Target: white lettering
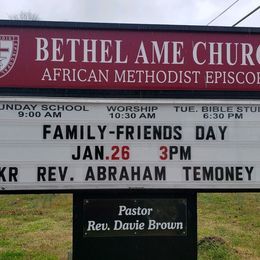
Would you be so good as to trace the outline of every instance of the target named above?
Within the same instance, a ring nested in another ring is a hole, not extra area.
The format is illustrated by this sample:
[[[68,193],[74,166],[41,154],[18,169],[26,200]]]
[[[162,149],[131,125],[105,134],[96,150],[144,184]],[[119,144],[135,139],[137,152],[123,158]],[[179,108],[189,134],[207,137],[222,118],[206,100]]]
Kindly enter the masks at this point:
[[[63,39],[61,38],[52,38],[52,44],[53,42],[52,51],[53,55],[52,57],[52,61],[58,62],[56,61],[60,62],[64,61],[64,55],[61,55],[61,46],[63,46]]]
[[[37,46],[36,61],[46,61],[48,59],[49,55],[47,48],[48,46],[48,40],[45,38],[40,38],[36,37]]]
[[[198,49],[201,44],[202,46],[206,51],[206,43],[204,42],[198,42],[194,45],[193,50],[193,60],[194,60],[196,64],[201,65],[205,64],[206,60],[206,59],[199,61],[198,56]]]
[[[149,63],[148,60],[146,52],[143,41],[142,41],[139,48],[136,60],[135,61],[136,65],[137,64],[141,63],[139,61],[139,59],[142,59],[142,63],[144,64],[148,64]]]

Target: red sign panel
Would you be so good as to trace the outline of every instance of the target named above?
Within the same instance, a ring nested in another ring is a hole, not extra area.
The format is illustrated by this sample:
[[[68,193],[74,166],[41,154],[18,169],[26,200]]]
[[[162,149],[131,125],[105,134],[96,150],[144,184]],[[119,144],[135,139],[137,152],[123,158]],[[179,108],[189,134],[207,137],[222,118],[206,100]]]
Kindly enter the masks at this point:
[[[0,87],[11,88],[50,88],[83,89],[172,90],[187,90],[256,91],[260,90],[260,34],[239,33],[195,31],[170,31],[98,29],[44,28],[14,27],[0,27]]]

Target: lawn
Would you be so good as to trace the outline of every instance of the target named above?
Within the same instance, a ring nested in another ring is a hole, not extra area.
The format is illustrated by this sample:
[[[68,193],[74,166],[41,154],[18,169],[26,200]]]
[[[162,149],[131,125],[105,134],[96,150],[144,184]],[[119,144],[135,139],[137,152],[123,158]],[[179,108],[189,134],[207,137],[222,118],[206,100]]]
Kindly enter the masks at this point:
[[[48,260],[57,259],[67,259],[67,252],[71,249],[72,239],[72,195],[59,195],[50,194],[46,195],[0,195],[0,260],[33,259],[44,259]]]
[[[260,259],[260,193],[218,193],[214,194],[199,194],[198,199],[198,213],[199,259],[247,259]]]

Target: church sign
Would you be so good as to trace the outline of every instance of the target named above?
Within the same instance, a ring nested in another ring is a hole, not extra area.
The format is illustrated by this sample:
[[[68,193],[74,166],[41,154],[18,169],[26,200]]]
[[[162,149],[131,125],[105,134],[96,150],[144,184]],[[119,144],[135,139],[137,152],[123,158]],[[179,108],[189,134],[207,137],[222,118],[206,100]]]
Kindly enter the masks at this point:
[[[135,30],[130,26],[122,26],[117,29],[113,28],[103,29],[90,24],[88,27],[57,28],[39,27],[35,28],[31,26],[24,27],[2,26],[0,32],[0,87],[11,88],[75,89],[103,89],[144,90],[191,90],[258,91],[260,87],[260,34],[253,31],[248,32],[235,30],[230,32],[200,30],[199,27],[191,30],[177,28],[172,30],[165,28],[161,30]]]

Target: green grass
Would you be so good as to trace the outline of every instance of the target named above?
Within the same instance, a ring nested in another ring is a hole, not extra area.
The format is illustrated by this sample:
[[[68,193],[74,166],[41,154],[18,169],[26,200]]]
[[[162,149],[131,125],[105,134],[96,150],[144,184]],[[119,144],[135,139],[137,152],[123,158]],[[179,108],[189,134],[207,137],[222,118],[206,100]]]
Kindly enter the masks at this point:
[[[207,237],[205,238],[200,240],[198,245],[199,247],[199,253],[200,259],[204,259],[206,260],[212,259],[220,260],[218,259],[225,260],[233,260],[240,259],[238,252],[235,250],[230,246],[222,239],[217,237]]]
[[[260,259],[260,193],[227,193],[221,194],[215,193],[217,194],[199,194],[198,199],[198,211],[199,243],[199,253],[200,259]],[[211,237],[216,239],[208,239]],[[222,240],[222,244],[218,242]]]
[[[46,260],[67,259],[67,255],[72,246],[72,196],[61,194],[59,195],[50,194],[46,195],[0,195],[0,260],[25,260],[29,259]],[[208,193],[208,194],[198,194],[198,248],[200,260],[215,260],[256,259],[260,259],[260,193]]]
[[[71,195],[49,195],[0,195],[0,260],[12,259],[35,259],[44,260],[67,259],[67,252],[71,249],[72,239],[72,199]]]

